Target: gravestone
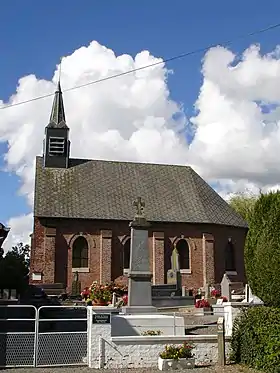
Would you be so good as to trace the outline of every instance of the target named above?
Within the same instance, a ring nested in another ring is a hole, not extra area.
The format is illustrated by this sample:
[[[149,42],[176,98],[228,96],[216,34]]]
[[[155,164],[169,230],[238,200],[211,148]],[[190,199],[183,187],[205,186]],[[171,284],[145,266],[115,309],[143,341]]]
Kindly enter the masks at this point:
[[[236,276],[225,273],[221,282],[221,295],[226,297],[227,298],[229,302],[233,301],[234,296],[233,293],[240,295],[244,294],[244,286],[242,282],[240,282],[236,281]]]
[[[137,200],[133,204],[137,210],[134,220],[130,223],[131,233],[130,261],[130,265],[128,273],[128,305],[122,308],[122,311],[127,314],[152,313],[158,310],[152,306],[152,287],[151,283],[152,275],[150,271],[148,241],[148,229],[150,225],[147,221],[144,215],[144,210],[145,204],[139,196]]]
[[[243,302],[251,303],[255,304],[259,304],[261,305],[265,303],[258,297],[253,294],[250,286],[248,285],[250,284],[246,284],[245,287],[245,298]]]

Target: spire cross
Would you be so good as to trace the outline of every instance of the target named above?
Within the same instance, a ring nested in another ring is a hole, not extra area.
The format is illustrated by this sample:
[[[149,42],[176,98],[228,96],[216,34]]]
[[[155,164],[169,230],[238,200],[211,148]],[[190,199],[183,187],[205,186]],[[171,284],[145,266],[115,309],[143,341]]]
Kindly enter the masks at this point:
[[[144,214],[143,215],[145,204],[141,197],[138,197],[137,200],[136,200],[133,202],[133,206],[135,206],[137,211],[136,215],[139,216],[143,216]]]

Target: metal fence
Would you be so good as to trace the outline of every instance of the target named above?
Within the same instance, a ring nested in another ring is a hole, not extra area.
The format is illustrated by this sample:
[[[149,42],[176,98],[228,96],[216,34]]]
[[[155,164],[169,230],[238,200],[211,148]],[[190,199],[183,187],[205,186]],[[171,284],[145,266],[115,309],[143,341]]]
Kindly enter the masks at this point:
[[[29,367],[35,366],[35,349],[36,331],[37,309],[33,306],[27,306],[8,305],[4,306],[0,306],[0,367],[12,367],[16,366]]]
[[[83,306],[74,307],[68,306],[43,306],[37,310],[34,306],[12,305],[7,306],[0,306],[0,367],[41,367],[54,366],[77,365],[87,365],[87,307]]]

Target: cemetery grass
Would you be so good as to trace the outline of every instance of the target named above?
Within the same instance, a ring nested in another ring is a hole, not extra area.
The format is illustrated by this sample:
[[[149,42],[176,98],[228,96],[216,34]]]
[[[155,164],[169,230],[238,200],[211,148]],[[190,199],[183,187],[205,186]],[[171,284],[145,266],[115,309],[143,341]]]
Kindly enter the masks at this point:
[[[155,369],[144,368],[134,369],[103,369],[97,370],[86,367],[72,367],[68,367],[58,368],[59,367],[39,368],[28,368],[4,369],[1,371],[5,371],[8,373],[91,373],[95,371],[99,373],[146,373],[161,372],[155,368]],[[227,365],[224,367],[213,366],[203,367],[197,367],[193,369],[182,370],[181,372],[190,373],[260,373],[260,372],[243,366],[232,364],[234,365]],[[176,370],[176,372],[180,373],[180,370]]]

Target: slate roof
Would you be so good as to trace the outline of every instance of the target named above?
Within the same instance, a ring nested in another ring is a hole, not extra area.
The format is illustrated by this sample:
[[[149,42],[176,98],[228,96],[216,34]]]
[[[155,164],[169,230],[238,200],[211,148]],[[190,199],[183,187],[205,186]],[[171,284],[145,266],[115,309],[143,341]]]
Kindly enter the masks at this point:
[[[122,220],[131,221],[136,213],[132,202],[138,197],[142,197],[146,205],[145,214],[148,221],[155,222],[179,222],[206,223],[242,227],[247,227],[246,223],[191,167],[168,165],[77,159],[69,159],[69,169],[44,168],[42,156],[36,158],[36,171],[34,215],[38,217],[70,218]]]

